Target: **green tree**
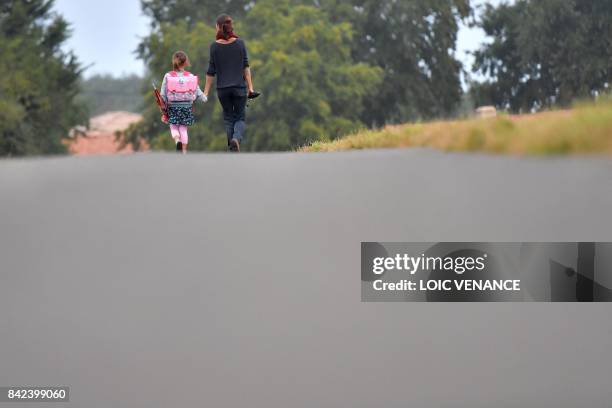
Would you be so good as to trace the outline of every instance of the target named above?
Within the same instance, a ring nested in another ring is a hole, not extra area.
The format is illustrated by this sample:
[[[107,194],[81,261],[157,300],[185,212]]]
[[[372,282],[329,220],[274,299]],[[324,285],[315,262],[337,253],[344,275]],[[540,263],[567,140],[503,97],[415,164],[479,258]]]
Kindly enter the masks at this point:
[[[81,82],[81,92],[79,96],[79,101],[87,106],[90,117],[110,111],[127,111],[137,113],[141,111],[143,102],[141,94],[143,87],[143,79],[136,75],[129,75],[125,77],[116,78],[110,75],[95,75]]]
[[[474,84],[472,92],[478,104],[490,103],[515,112],[536,110],[554,105],[567,106],[575,99],[589,97],[608,89],[612,75],[612,2],[603,0],[519,0],[512,4],[503,4],[497,7],[487,6],[478,24],[494,40],[477,52],[474,70],[488,78],[483,84]]]
[[[256,83],[266,94],[254,103],[249,113],[256,125],[252,132],[251,147],[257,150],[278,150],[302,145],[315,140],[331,140],[358,129],[364,125],[361,120],[367,99],[372,96],[382,80],[382,69],[363,63],[355,63],[351,56],[351,48],[354,32],[352,25],[347,22],[332,24],[327,13],[319,8],[306,5],[295,5],[289,0],[280,1],[260,0],[247,15],[246,23],[252,58],[252,69],[256,76]]]
[[[201,22],[208,24],[213,23],[218,15],[224,13],[229,14],[236,18],[241,18],[254,3],[250,0],[226,0],[222,1],[214,0],[141,0],[141,6],[145,15],[151,17],[151,24],[152,28],[156,28],[163,24],[173,24],[177,22],[184,22],[190,28]]]
[[[462,92],[460,78],[462,65],[454,56],[460,20],[471,16],[470,0],[433,0],[429,1],[415,0],[321,0],[322,6],[330,12],[335,21],[349,21],[355,29],[351,52],[356,61],[378,66],[384,70],[383,82],[366,103],[366,109],[362,119],[369,125],[381,125],[391,122],[403,122],[417,119],[448,116],[461,100]]]
[[[369,126],[449,115],[461,100],[462,92],[460,78],[462,65],[454,56],[459,21],[471,15],[470,0],[292,0],[290,4],[310,6],[322,9],[332,24],[350,23],[353,29],[350,39],[351,57],[348,61],[380,67],[384,72],[379,87],[368,98],[360,119]],[[245,16],[249,16],[260,0],[229,0],[222,2],[214,0],[143,0],[142,5],[146,14],[152,17],[152,27],[156,28],[163,23],[185,22],[190,26],[200,21],[213,24],[215,16],[225,11],[240,21]],[[249,34],[256,35],[259,25],[266,25],[266,21],[255,21],[250,18],[247,26]]]
[[[72,126],[86,121],[86,113],[84,107],[75,102],[81,69],[76,57],[71,53],[65,53],[60,48],[67,38],[69,32],[68,25],[65,20],[51,11],[53,4],[53,0],[38,0],[22,1],[5,0],[0,5],[0,155],[15,155],[60,153],[66,151],[62,141]]]
[[[171,57],[176,50],[184,50],[188,55],[193,65],[188,69],[201,78],[203,82],[208,65],[210,44],[215,35],[215,30],[211,23],[198,22],[192,25],[185,21],[178,21],[173,24],[162,22],[142,42],[139,52],[147,67],[147,74],[145,79],[144,94],[144,120],[132,126],[125,132],[124,143],[131,143],[134,147],[139,148],[141,136],[150,142],[154,149],[169,149],[173,147],[167,126],[160,121],[160,114],[154,100],[151,84],[154,82],[159,89],[164,74],[172,69]],[[211,101],[203,106],[198,100],[195,105],[196,111],[196,124],[190,128],[190,150],[222,150],[226,145],[226,139],[220,136],[223,132],[220,109],[214,98],[214,94],[210,94]]]
[[[264,96],[253,102],[247,110],[248,123],[247,141],[242,147],[247,150],[286,150],[317,140],[333,139],[361,127],[365,101],[382,79],[382,70],[363,63],[356,63],[350,58],[353,29],[349,23],[331,24],[328,14],[320,8],[286,0],[282,1],[260,0],[251,8],[243,20],[237,20],[236,31],[246,39],[256,86],[264,92]],[[194,65],[191,70],[203,77],[207,68],[209,47],[216,34],[212,23],[179,21],[171,24],[163,22],[142,43],[141,54],[154,78],[159,82],[169,67],[172,53],[179,49],[186,51]],[[213,92],[210,104],[197,110],[198,122],[190,131],[190,148],[198,150],[220,150],[226,147],[220,107]],[[150,90],[146,90],[147,106],[145,120],[127,131],[128,141],[135,143],[140,135],[152,140],[153,146],[159,148],[172,148],[166,125],[161,124]]]

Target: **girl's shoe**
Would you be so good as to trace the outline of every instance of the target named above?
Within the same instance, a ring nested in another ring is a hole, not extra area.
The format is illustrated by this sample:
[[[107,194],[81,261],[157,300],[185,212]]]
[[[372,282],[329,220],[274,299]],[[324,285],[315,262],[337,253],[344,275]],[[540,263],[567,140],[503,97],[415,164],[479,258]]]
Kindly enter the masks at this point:
[[[254,91],[248,93],[248,99],[254,99],[260,96],[261,94],[260,92]]]
[[[176,151],[178,152],[182,152],[182,142],[178,141],[180,142],[177,142],[176,147]]]

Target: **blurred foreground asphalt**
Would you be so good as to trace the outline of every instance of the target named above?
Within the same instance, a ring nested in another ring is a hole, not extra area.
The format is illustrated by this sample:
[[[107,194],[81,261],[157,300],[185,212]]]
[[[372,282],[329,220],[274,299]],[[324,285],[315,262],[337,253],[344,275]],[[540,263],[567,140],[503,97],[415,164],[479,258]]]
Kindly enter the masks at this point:
[[[427,150],[394,150],[324,154],[180,155],[148,154],[115,157],[53,158],[0,161],[0,385],[70,385],[70,404],[40,404],[36,407],[265,407],[612,407],[612,312],[610,304],[416,304],[369,304],[360,302],[360,241],[612,241],[612,160],[515,158],[441,153]]]

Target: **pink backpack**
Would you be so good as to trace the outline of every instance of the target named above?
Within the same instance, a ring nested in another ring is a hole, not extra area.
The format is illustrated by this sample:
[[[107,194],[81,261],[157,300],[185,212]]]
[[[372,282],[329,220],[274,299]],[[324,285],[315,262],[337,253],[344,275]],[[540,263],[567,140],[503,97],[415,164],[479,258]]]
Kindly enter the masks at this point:
[[[166,91],[168,100],[170,103],[175,102],[192,102],[196,100],[197,96],[198,83],[199,81],[198,77],[186,71],[183,72],[183,76],[178,76],[177,71],[173,71],[166,74]]]

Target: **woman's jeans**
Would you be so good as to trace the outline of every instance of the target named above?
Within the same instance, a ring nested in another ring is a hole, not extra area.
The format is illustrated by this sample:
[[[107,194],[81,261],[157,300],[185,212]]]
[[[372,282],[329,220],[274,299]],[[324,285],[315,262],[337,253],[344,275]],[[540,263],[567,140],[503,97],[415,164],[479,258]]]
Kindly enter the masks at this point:
[[[217,90],[218,97],[223,109],[223,115],[227,136],[228,146],[232,139],[236,139],[240,144],[245,137],[245,112],[247,100],[247,93],[246,88],[234,87],[230,88],[223,88]]]

